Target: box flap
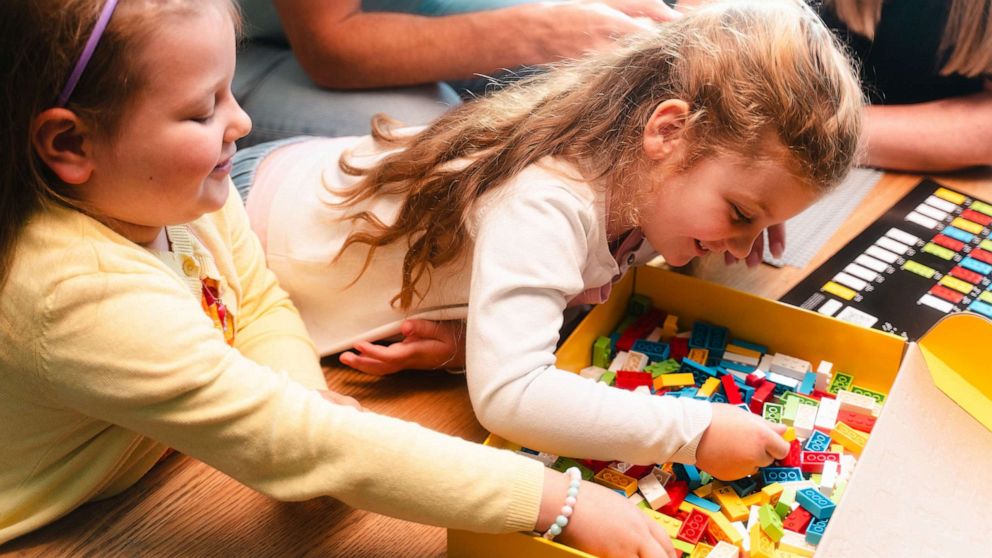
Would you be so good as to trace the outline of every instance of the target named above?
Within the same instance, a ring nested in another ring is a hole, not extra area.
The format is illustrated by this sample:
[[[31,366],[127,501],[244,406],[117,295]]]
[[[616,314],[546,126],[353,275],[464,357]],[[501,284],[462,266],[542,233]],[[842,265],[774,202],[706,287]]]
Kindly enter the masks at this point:
[[[936,388],[919,345],[909,344],[904,361],[865,451],[846,490],[837,515],[832,519],[816,554],[817,558],[879,558],[897,556],[977,556],[988,552],[988,542],[982,534],[988,531],[988,515],[981,513],[992,499],[992,484],[985,479],[985,473],[992,468],[992,433]]]
[[[992,431],[992,321],[972,313],[951,314],[933,326],[918,342],[927,366],[936,386],[986,428]]]

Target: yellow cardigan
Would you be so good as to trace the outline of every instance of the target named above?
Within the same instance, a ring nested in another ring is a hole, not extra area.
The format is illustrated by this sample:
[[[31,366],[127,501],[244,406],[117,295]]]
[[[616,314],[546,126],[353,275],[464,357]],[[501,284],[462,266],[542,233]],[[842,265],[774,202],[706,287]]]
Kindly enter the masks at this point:
[[[251,231],[234,187],[225,208],[190,223],[195,259],[184,267],[219,280],[223,301],[235,318],[234,348],[228,345],[182,277],[157,257],[80,212],[54,207],[33,217],[22,234],[0,302],[0,544],[48,523],[86,502],[115,495],[135,483],[170,447],[207,463],[259,491],[285,501],[330,495],[354,506],[424,523],[489,532],[533,529],[543,483],[542,466],[536,461],[433,432],[414,424],[329,403],[315,389],[326,388],[315,350],[293,305],[266,267],[261,247]]]

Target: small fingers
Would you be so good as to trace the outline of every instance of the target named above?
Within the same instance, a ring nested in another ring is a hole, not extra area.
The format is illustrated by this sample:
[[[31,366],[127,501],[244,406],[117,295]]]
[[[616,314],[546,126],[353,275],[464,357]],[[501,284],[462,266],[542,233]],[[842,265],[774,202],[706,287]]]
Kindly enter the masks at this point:
[[[790,443],[788,442],[778,434],[773,434],[769,435],[769,439],[766,445],[766,453],[774,459],[779,460],[787,457],[790,449]]]
[[[772,254],[776,258],[780,258],[784,252],[786,241],[786,231],[784,223],[781,223],[767,227],[769,248]]]
[[[749,267],[754,267],[760,264],[763,258],[764,250],[764,231],[762,231],[756,238],[752,246],[751,251],[746,258],[746,265]]]
[[[650,518],[646,518],[648,522],[649,529],[653,538],[659,543],[663,552],[662,556],[666,558],[675,558],[676,555],[674,547],[668,534],[659,524]]]
[[[345,352],[340,355],[339,360],[343,364],[367,374],[383,376],[397,372],[402,369],[391,363],[387,363],[380,360],[357,354],[350,352]]]

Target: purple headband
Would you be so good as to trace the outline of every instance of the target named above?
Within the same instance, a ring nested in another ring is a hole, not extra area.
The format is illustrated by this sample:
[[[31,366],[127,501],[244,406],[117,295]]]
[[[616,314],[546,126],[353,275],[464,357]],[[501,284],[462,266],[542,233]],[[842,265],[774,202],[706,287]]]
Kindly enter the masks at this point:
[[[67,103],[86,68],[118,4],[118,0],[107,0],[78,60],[75,65],[70,76],[57,101],[57,107],[64,107]]]

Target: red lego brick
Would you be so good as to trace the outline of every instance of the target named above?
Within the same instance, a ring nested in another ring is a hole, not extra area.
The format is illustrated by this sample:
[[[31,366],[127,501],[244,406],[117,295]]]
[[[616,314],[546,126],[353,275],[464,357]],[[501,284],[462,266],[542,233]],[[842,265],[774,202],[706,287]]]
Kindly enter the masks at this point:
[[[691,544],[697,544],[700,540],[705,532],[710,520],[709,516],[695,509],[690,512],[688,516],[684,521],[676,537]]]
[[[798,439],[795,439],[790,442],[790,447],[789,452],[785,458],[779,461],[780,465],[784,467],[801,467],[801,458],[802,450],[801,445]]]
[[[783,527],[791,531],[802,534],[805,534],[806,530],[812,519],[812,514],[800,506],[791,512],[783,521]]]
[[[750,373],[752,374],[748,374],[745,380],[745,385],[754,388],[758,387],[765,381],[763,377],[754,373]]]
[[[976,248],[971,251],[968,255],[973,258],[992,265],[992,252],[981,249]]]
[[[751,398],[749,406],[750,409],[753,413],[761,415],[762,413],[764,404],[771,396],[775,388],[775,384],[765,380],[760,386],[756,388],[754,393]]]
[[[855,429],[862,432],[871,433],[877,419],[877,417],[859,414],[849,410],[847,411],[840,411],[838,414],[838,422],[843,422]]]
[[[929,291],[931,294],[948,301],[954,304],[958,304],[963,299],[964,295],[943,285],[935,284]]]
[[[932,240],[932,242],[938,245],[949,249],[956,252],[961,250],[964,246],[962,242],[944,235],[942,234],[937,234]]]
[[[677,516],[680,506],[689,492],[688,484],[686,481],[672,480],[667,484],[665,488],[671,499],[669,503],[659,509],[660,512],[673,517]]]
[[[957,266],[950,270],[950,275],[969,282],[973,284],[979,284],[984,276],[959,266]]]
[[[818,452],[802,451],[800,458],[801,462],[800,467],[803,473],[822,473],[826,462],[835,462],[839,464],[840,458],[840,454],[833,452]]]
[[[640,386],[644,386],[653,387],[653,378],[651,373],[638,371],[626,371],[622,370],[617,372],[616,371],[615,382],[616,387],[633,391],[635,389]]]
[[[689,350],[688,345],[688,339],[681,337],[674,337],[669,341],[670,351],[670,358],[671,358],[679,362],[687,355]]]
[[[992,221],[992,217],[970,209],[966,209],[959,215],[968,220],[979,224],[983,226],[988,226]]]
[[[726,374],[721,379],[726,397],[728,403],[736,405],[743,402],[739,389],[732,374]]]

